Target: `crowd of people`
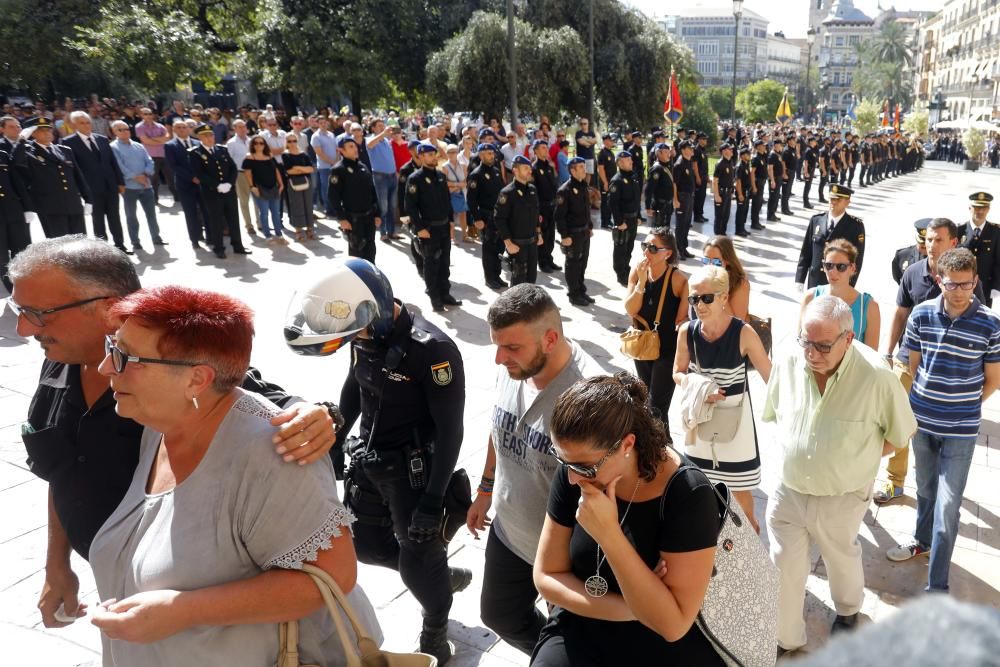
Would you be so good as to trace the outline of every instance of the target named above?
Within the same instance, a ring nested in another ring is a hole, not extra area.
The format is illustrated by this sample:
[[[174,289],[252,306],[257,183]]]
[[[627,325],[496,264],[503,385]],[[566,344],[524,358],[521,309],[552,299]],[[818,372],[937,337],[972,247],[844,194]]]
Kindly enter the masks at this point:
[[[84,613],[69,560],[71,549],[90,560],[103,603],[93,613],[108,665],[276,660],[280,634],[260,627],[299,618],[302,658],[326,666],[344,661],[318,590],[298,570],[310,563],[330,573],[376,638],[379,622],[356,578],[358,561],[396,570],[423,610],[419,649],[446,664],[455,651],[446,634],[454,594],[468,587],[473,572],[448,565],[447,543],[462,524],[475,536],[488,529],[480,608],[483,623],[537,665],[724,664],[729,653],[772,661],[807,645],[804,604],[812,541],[821,547],[836,613],[832,632],[850,631],[859,623],[865,576],[857,534],[870,502],[891,503],[902,497],[910,447],[917,460],[917,519],[912,539],[886,551],[893,562],[929,555],[927,591],[947,592],[960,508],[985,401],[1000,385],[1000,318],[989,308],[1000,285],[1000,227],[986,220],[993,195],[971,193],[968,223],[938,217],[916,221],[917,242],[891,258],[899,288],[887,342],[880,338],[882,311],[873,297],[855,287],[865,259],[865,224],[848,212],[853,191],[920,170],[924,153],[918,137],[864,136],[818,127],[726,127],[710,176],[707,134],[681,131],[599,135],[584,118],[567,130],[443,121],[418,128],[396,117],[290,116],[268,111],[219,131],[222,115],[174,106],[171,119],[109,122],[115,141],[101,135],[93,113],[74,111],[66,118],[1,119],[8,146],[0,145],[0,194],[16,193],[52,238],[11,249],[4,272],[21,336],[37,338],[47,357],[23,433],[32,471],[50,484],[47,575],[39,605],[46,626],[61,627]],[[352,363],[337,404],[298,402],[248,366],[254,333],[250,309],[231,296],[180,287],[143,288],[108,209],[124,197],[132,246],[136,201],[146,210],[152,243],[160,174],[185,212],[193,247],[203,232],[218,255],[242,251],[241,226],[282,243],[286,210],[301,242],[315,237],[318,214],[338,222],[350,258],[319,270],[291,308],[282,333],[293,353],[323,357],[349,345]],[[450,249],[456,243],[479,242],[485,285],[500,291],[486,317],[500,370],[485,462],[474,494],[456,466],[464,438],[465,373],[462,352],[446,333],[399,301],[376,261],[376,242],[394,243],[404,228],[434,311],[461,306],[451,294]],[[605,374],[563,328],[558,308],[536,275],[563,271],[553,258],[558,234],[571,303],[592,305],[584,280],[594,228],[611,229],[614,267],[634,332],[650,343],[641,353],[622,346],[636,373]],[[805,227],[795,281],[802,290],[796,354],[771,356],[769,324],[751,314],[752,280],[730,235],[768,234],[765,224],[793,212],[798,182],[804,209],[827,204]],[[775,603],[773,637],[709,626],[699,613],[727,588],[711,585],[734,522],[762,552],[756,533],[766,529],[777,579],[737,583],[765,587],[726,605]],[[765,517],[756,516],[752,494],[761,482],[761,450],[749,384],[752,370],[767,384],[762,413],[784,462]],[[686,275],[690,225],[702,222],[711,195],[715,234],[701,248],[700,268]],[[82,211],[37,210],[60,190],[92,204],[95,238],[86,238]],[[881,458],[890,455],[888,485],[874,488]],[[99,183],[89,159],[119,175]],[[110,244],[96,224],[99,205],[113,235]],[[60,179],[46,191],[42,168]],[[631,262],[640,232],[641,261]],[[333,478],[345,479],[342,502]],[[56,142],[68,122],[75,132]]]

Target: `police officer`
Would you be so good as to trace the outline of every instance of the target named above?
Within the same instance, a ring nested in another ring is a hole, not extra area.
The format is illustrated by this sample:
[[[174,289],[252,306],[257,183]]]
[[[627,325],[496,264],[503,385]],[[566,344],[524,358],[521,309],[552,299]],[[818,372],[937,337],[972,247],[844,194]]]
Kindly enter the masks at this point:
[[[541,219],[541,230],[543,242],[538,248],[538,269],[545,273],[549,273],[562,269],[554,262],[552,253],[554,248],[556,227],[554,217],[556,194],[559,184],[555,166],[549,161],[548,144],[545,140],[536,140],[531,144],[535,157],[532,167],[532,178],[538,194]]]
[[[714,200],[714,234],[719,235],[726,235],[731,211],[732,198],[735,187],[735,170],[732,164],[732,155],[735,147],[727,143],[723,143],[720,147],[721,158],[716,164],[712,180],[712,189]]]
[[[826,243],[834,239],[841,238],[847,240],[857,248],[858,253],[856,263],[857,271],[850,281],[853,287],[862,268],[865,244],[865,227],[862,221],[846,212],[853,190],[843,185],[831,184],[829,211],[812,216],[806,230],[796,271],[795,282],[801,290],[804,283],[806,288],[827,284],[826,274],[822,269],[823,251]]]
[[[807,210],[816,208],[810,203],[809,196],[815,173],[818,158],[816,149],[817,139],[815,135],[810,134],[807,141],[807,146],[802,156],[800,173],[801,179],[804,183],[803,194],[803,207]]]
[[[374,261],[376,253],[375,238],[376,228],[381,226],[377,196],[371,171],[359,158],[360,147],[349,133],[343,133],[338,140],[338,152],[343,156],[341,162],[331,170],[328,194],[327,216],[339,220],[340,227],[348,242],[348,255]]]
[[[646,183],[645,206],[651,227],[664,227],[669,229],[674,208],[673,203],[676,199],[676,194],[673,180],[672,167],[670,161],[671,147],[665,143],[657,143],[654,149],[655,162],[650,170],[649,178]]]
[[[758,139],[753,142],[754,153],[751,159],[751,181],[752,185],[751,196],[751,209],[750,213],[751,223],[751,229],[756,230],[766,229],[760,222],[760,213],[764,204],[764,191],[767,180],[767,147],[763,140]]]
[[[613,251],[613,267],[620,285],[626,286],[630,272],[630,261],[637,233],[638,217],[641,204],[641,187],[633,166],[632,156],[628,151],[622,151],[617,156],[618,172],[609,185],[610,203],[614,227],[612,231]]]
[[[344,427],[338,430],[335,450],[346,451],[352,459],[344,484],[345,503],[358,519],[352,527],[358,560],[396,570],[424,611],[419,650],[435,656],[443,664],[453,656],[453,648],[446,637],[453,590],[463,589],[471,579],[471,572],[448,569],[446,546],[442,534],[446,499],[463,438],[465,383],[463,360],[457,346],[446,334],[395,299],[388,278],[368,261],[352,257],[309,288],[290,311],[294,314],[283,331],[291,349],[301,355],[329,355],[350,341],[351,365],[341,393]],[[360,417],[359,437],[346,437]]]
[[[926,250],[925,243],[926,231],[931,218],[922,218],[914,222],[914,226],[916,231],[916,244],[897,250],[891,263],[892,277],[898,285],[901,281],[902,275],[909,266],[918,262],[926,257]]]
[[[238,203],[235,187],[236,179],[242,176],[227,149],[217,145],[212,127],[206,124],[200,124],[196,130],[200,143],[189,151],[191,165],[197,179],[204,207],[207,214],[208,240],[211,244],[215,255],[220,259],[226,257],[223,235],[223,228],[228,229],[229,238],[235,254],[247,255],[251,253],[242,243],[239,219]]]
[[[694,146],[693,162],[695,167],[696,188],[693,201],[693,208],[694,222],[703,223],[709,221],[704,215],[704,204],[706,199],[709,180],[707,149],[708,135],[699,131],[696,136],[696,142]]]
[[[421,167],[407,179],[406,210],[411,220],[410,224],[423,258],[423,276],[434,312],[443,312],[446,306],[460,306],[461,302],[450,295],[450,225],[452,210],[446,176],[437,169],[439,151],[437,147],[429,143],[421,143],[416,150]]]
[[[481,242],[481,258],[486,285],[492,289],[499,289],[507,286],[506,282],[502,280],[500,256],[503,251],[503,246],[496,228],[494,215],[497,201],[501,190],[504,186],[500,170],[496,163],[496,151],[492,144],[485,143],[479,145],[480,164],[468,175],[467,198],[470,215],[475,227],[479,231]]]
[[[542,242],[538,195],[536,187],[531,181],[532,173],[530,160],[518,154],[513,161],[513,180],[501,190],[497,200],[495,215],[495,222],[498,233],[510,257],[511,273],[511,284],[535,283],[537,276],[538,247]]]
[[[798,160],[797,139],[794,134],[789,134],[786,145],[781,155],[784,168],[784,176],[781,185],[781,210],[782,214],[793,215],[789,205],[793,187]]]
[[[421,142],[415,139],[408,142],[408,150],[412,158],[401,166],[398,173],[397,195],[397,206],[401,223],[407,226],[407,230],[410,236],[410,253],[419,274],[423,276],[423,258],[419,251],[419,245],[411,227],[409,227],[410,219],[405,207],[406,205],[407,180],[412,173],[420,168],[417,158],[416,149]]]
[[[849,132],[845,134],[848,138],[846,144],[846,148],[849,160],[847,183],[848,187],[853,187],[853,182],[860,158],[859,135],[853,135]]]
[[[831,143],[829,136],[822,139],[822,145],[817,152],[817,160],[820,173],[820,179],[818,197],[819,203],[829,203],[825,196],[826,188],[829,183],[829,158]]]
[[[867,135],[859,142],[859,187],[867,187],[869,183],[867,182],[869,178],[872,154],[869,136],[871,135]]]
[[[673,166],[673,179],[675,186],[676,197],[674,203],[676,222],[676,238],[678,246],[678,254],[681,259],[689,259],[694,257],[688,250],[688,236],[692,221],[693,211],[693,203],[696,186],[696,167],[692,162],[694,148],[690,141],[685,140],[678,143],[680,154]],[[627,286],[627,281],[622,283]]]
[[[745,227],[752,197],[752,177],[751,152],[749,148],[745,147],[739,150],[739,163],[736,169],[735,190],[737,202],[735,221],[735,232],[737,236],[746,237],[751,236]]]
[[[23,184],[11,164],[11,155],[0,147],[0,279],[9,292],[13,292],[13,286],[7,275],[7,267],[11,259],[31,243],[30,232],[24,213],[24,201],[26,194]]]
[[[44,117],[40,117],[35,125],[25,130],[26,140],[23,149],[16,147],[13,158],[17,173],[25,187],[24,209],[37,213],[47,238],[73,234],[86,234],[83,200],[90,202],[90,194],[87,184],[71,150],[53,143],[54,134],[52,123]]]
[[[767,207],[767,221],[772,222],[780,221],[776,214],[780,201],[785,171],[782,156],[784,145],[783,139],[779,136],[775,136],[772,144],[772,148],[767,157],[767,178],[769,187]]]
[[[992,291],[1000,289],[1000,225],[987,221],[993,196],[986,192],[975,192],[969,196],[970,204],[970,221],[958,228],[959,236],[959,246],[968,248],[977,258],[977,272],[986,300],[986,305],[992,307]]]
[[[603,147],[597,155],[597,171],[601,195],[601,227],[607,229],[612,228],[611,213],[609,203],[609,190],[610,182],[617,172],[616,159],[614,150],[616,139],[614,134],[609,133],[602,136]]]
[[[579,306],[588,306],[596,301],[587,295],[584,277],[589,258],[590,238],[593,234],[588,193],[588,186],[585,161],[579,157],[574,157],[569,162],[570,179],[559,188],[556,198],[555,223],[561,238],[560,246],[566,257],[565,271],[570,303]]]

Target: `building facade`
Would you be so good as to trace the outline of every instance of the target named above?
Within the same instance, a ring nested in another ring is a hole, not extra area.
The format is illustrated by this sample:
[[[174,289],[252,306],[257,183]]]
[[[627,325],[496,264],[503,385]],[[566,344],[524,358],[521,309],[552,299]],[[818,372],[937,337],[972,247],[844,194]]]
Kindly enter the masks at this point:
[[[768,36],[767,47],[767,78],[777,81],[787,86],[793,94],[797,94],[804,76],[804,64],[807,44],[805,39],[787,39],[781,31]]]
[[[810,27],[816,31],[816,42],[813,48],[820,79],[821,99],[817,101],[817,108],[826,116],[843,117],[853,104],[855,95],[852,89],[854,77],[859,65],[858,46],[875,34],[875,21],[856,8],[851,0],[812,0],[810,7]],[[822,12],[828,7],[828,13],[822,17]]]

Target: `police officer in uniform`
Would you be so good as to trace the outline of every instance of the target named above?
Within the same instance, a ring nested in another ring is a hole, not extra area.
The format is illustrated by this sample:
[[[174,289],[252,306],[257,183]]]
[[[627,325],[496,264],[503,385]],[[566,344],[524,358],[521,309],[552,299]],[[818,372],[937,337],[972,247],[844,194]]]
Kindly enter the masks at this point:
[[[410,219],[405,207],[406,203],[407,180],[412,173],[420,168],[417,160],[416,149],[420,144],[420,140],[409,140],[408,149],[411,156],[410,160],[403,164],[398,173],[397,195],[397,206],[401,223],[406,225],[410,238],[410,253],[419,274],[423,276],[423,258],[419,251],[419,244],[409,225]]]
[[[617,172],[616,160],[614,150],[616,138],[614,134],[603,134],[603,147],[597,155],[597,171],[601,194],[601,227],[607,229],[612,228],[611,213],[609,203],[609,190],[610,182]]]
[[[807,146],[802,156],[801,165],[801,179],[804,183],[803,194],[803,207],[806,209],[812,209],[816,208],[809,202],[809,196],[817,162],[817,158],[816,145],[817,139],[815,135],[809,135],[807,142]]]
[[[977,258],[977,273],[986,299],[985,304],[992,308],[992,291],[1000,289],[1000,225],[987,221],[993,196],[986,192],[977,192],[970,195],[970,221],[959,227],[959,247],[967,247]]]
[[[698,132],[694,148],[693,161],[695,168],[696,188],[693,203],[694,222],[703,223],[709,221],[704,215],[704,205],[706,198],[709,179],[708,168],[707,146],[708,136],[702,132]]]
[[[678,247],[678,254],[681,259],[689,259],[694,256],[688,251],[688,236],[692,221],[696,181],[695,176],[696,168],[692,161],[694,149],[690,141],[685,140],[678,143],[680,154],[673,166],[673,180],[675,185],[676,197],[674,204],[676,221],[675,234]],[[622,284],[627,286],[627,273],[626,280]]]
[[[90,194],[87,184],[71,150],[53,143],[54,131],[50,121],[44,117],[40,117],[35,125],[26,130],[27,139],[23,147],[15,149],[14,162],[18,177],[25,186],[24,208],[37,214],[47,238],[73,234],[86,234],[83,203],[80,198],[90,203]]]
[[[794,134],[790,134],[787,139],[787,143],[782,153],[782,160],[784,167],[784,176],[781,185],[781,210],[782,214],[793,215],[789,205],[792,194],[792,189],[794,182],[798,160],[797,139]]]
[[[503,246],[496,228],[494,215],[498,197],[504,185],[500,171],[496,163],[496,151],[492,144],[479,144],[480,164],[468,175],[467,198],[470,215],[475,227],[479,231],[481,242],[481,258],[486,285],[492,289],[504,288],[508,285],[501,277],[501,267],[500,256],[503,251]]]
[[[376,228],[381,226],[377,196],[371,171],[359,158],[360,147],[349,133],[345,133],[338,139],[338,150],[343,158],[339,164],[331,170],[328,193],[327,216],[339,220],[340,227],[348,242],[348,255],[374,261],[376,253],[375,238]]]
[[[596,301],[587,295],[584,277],[589,258],[590,238],[593,234],[592,227],[585,159],[575,156],[569,162],[570,179],[559,188],[556,199],[555,220],[557,229],[561,238],[561,248],[566,257],[565,271],[570,303],[579,306],[588,306]]]
[[[7,267],[11,259],[31,243],[30,232],[24,213],[24,201],[26,194],[24,187],[11,163],[11,155],[0,147],[0,279],[9,292],[13,292],[13,286],[7,275]]]
[[[637,233],[638,217],[641,204],[641,187],[632,165],[632,155],[623,150],[617,157],[618,172],[610,184],[610,204],[614,227],[612,231],[613,251],[613,267],[620,285],[626,286],[630,272],[630,261]]]
[[[751,184],[752,182],[750,215],[751,221],[751,230],[761,230],[765,229],[760,220],[760,214],[764,204],[764,189],[768,179],[767,174],[767,148],[765,142],[758,139],[753,142],[754,153],[751,159]]]
[[[448,615],[453,601],[452,591],[464,588],[472,578],[469,570],[449,570],[443,533],[445,505],[463,438],[465,390],[464,366],[458,347],[446,334],[395,299],[386,276],[365,259],[350,258],[304,292],[290,310],[293,315],[283,331],[290,348],[301,355],[329,355],[350,341],[351,365],[341,393],[341,411],[346,424],[337,433],[336,451],[346,451],[352,459],[344,483],[345,504],[358,518],[352,528],[359,561],[398,570],[403,582],[422,606],[423,622],[419,649],[436,657],[442,665],[453,656],[453,647],[447,640]],[[346,437],[360,417],[359,438]]]
[[[862,221],[846,212],[853,190],[844,185],[831,184],[829,211],[812,216],[806,230],[796,271],[795,281],[801,290],[803,284],[810,289],[818,285],[827,284],[826,274],[822,269],[823,251],[826,244],[833,239],[841,238],[847,240],[857,248],[858,253],[856,263],[857,271],[850,284],[855,284],[862,268],[865,244],[865,227]]]
[[[926,254],[925,242],[926,230],[931,218],[923,218],[914,222],[914,226],[916,231],[916,244],[897,250],[892,261],[891,268],[893,278],[898,285],[901,282],[902,276],[906,269],[911,265],[925,258]]]
[[[714,214],[714,234],[719,235],[725,235],[727,231],[735,183],[735,170],[732,164],[732,155],[735,148],[729,144],[725,143],[720,146],[721,158],[717,163],[713,174]]]
[[[215,255],[219,258],[226,258],[223,236],[223,228],[228,229],[229,238],[235,254],[247,255],[251,253],[242,243],[239,219],[238,202],[235,187],[236,179],[242,176],[226,147],[216,145],[213,128],[206,124],[200,124],[196,130],[200,143],[189,151],[191,165],[197,179],[204,207],[207,214],[208,240],[211,244]]]
[[[735,232],[737,236],[746,237],[751,236],[745,227],[752,197],[752,179],[751,152],[749,148],[745,147],[739,150],[739,163],[736,168],[735,191],[737,202],[735,221]]]
[[[406,210],[411,220],[410,224],[423,258],[423,276],[434,312],[443,312],[446,306],[460,306],[461,302],[450,295],[450,225],[452,210],[446,176],[437,169],[438,148],[430,143],[422,143],[416,148],[421,167],[407,179]]]
[[[780,136],[776,136],[773,141],[772,148],[767,157],[767,176],[769,188],[767,207],[767,221],[772,222],[780,221],[776,214],[780,201],[785,172],[782,156],[784,144]]]
[[[822,144],[817,153],[817,157],[820,174],[820,179],[818,197],[819,203],[829,203],[825,196],[826,188],[829,183],[829,163],[831,140],[827,137],[822,138]]]
[[[631,134],[632,142],[626,147],[632,158],[632,163],[633,177],[637,179],[640,187],[640,193],[645,180],[646,172],[646,163],[645,152],[642,145],[642,140],[643,136],[641,132],[636,131]]]
[[[870,135],[866,135],[864,139],[860,142],[859,149],[859,187],[867,187],[870,183],[870,177],[872,154],[870,140]]]
[[[659,227],[670,228],[672,215],[674,210],[673,202],[676,200],[676,196],[670,159],[671,147],[665,143],[657,143],[654,149],[655,161],[652,167],[646,184],[645,205],[647,215],[651,227]]]
[[[537,276],[538,246],[542,243],[541,228],[541,220],[537,190],[531,179],[532,173],[530,160],[519,154],[513,161],[513,180],[501,190],[497,200],[495,215],[495,222],[498,233],[510,257],[511,273],[511,285],[526,283],[535,283]]]
[[[538,248],[538,269],[545,273],[549,273],[562,269],[553,261],[553,254],[556,228],[554,219],[556,192],[559,186],[557,173],[554,166],[549,160],[548,143],[543,140],[537,140],[532,143],[535,159],[532,166],[532,176],[534,184],[538,193],[543,244]]]

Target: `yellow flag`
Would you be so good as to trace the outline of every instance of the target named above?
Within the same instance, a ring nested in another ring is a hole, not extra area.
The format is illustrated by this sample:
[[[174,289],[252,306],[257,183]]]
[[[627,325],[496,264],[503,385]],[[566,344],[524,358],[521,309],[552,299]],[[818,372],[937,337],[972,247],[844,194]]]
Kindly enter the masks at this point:
[[[776,120],[783,123],[792,118],[792,113],[788,99],[788,92],[787,87],[776,112]]]

